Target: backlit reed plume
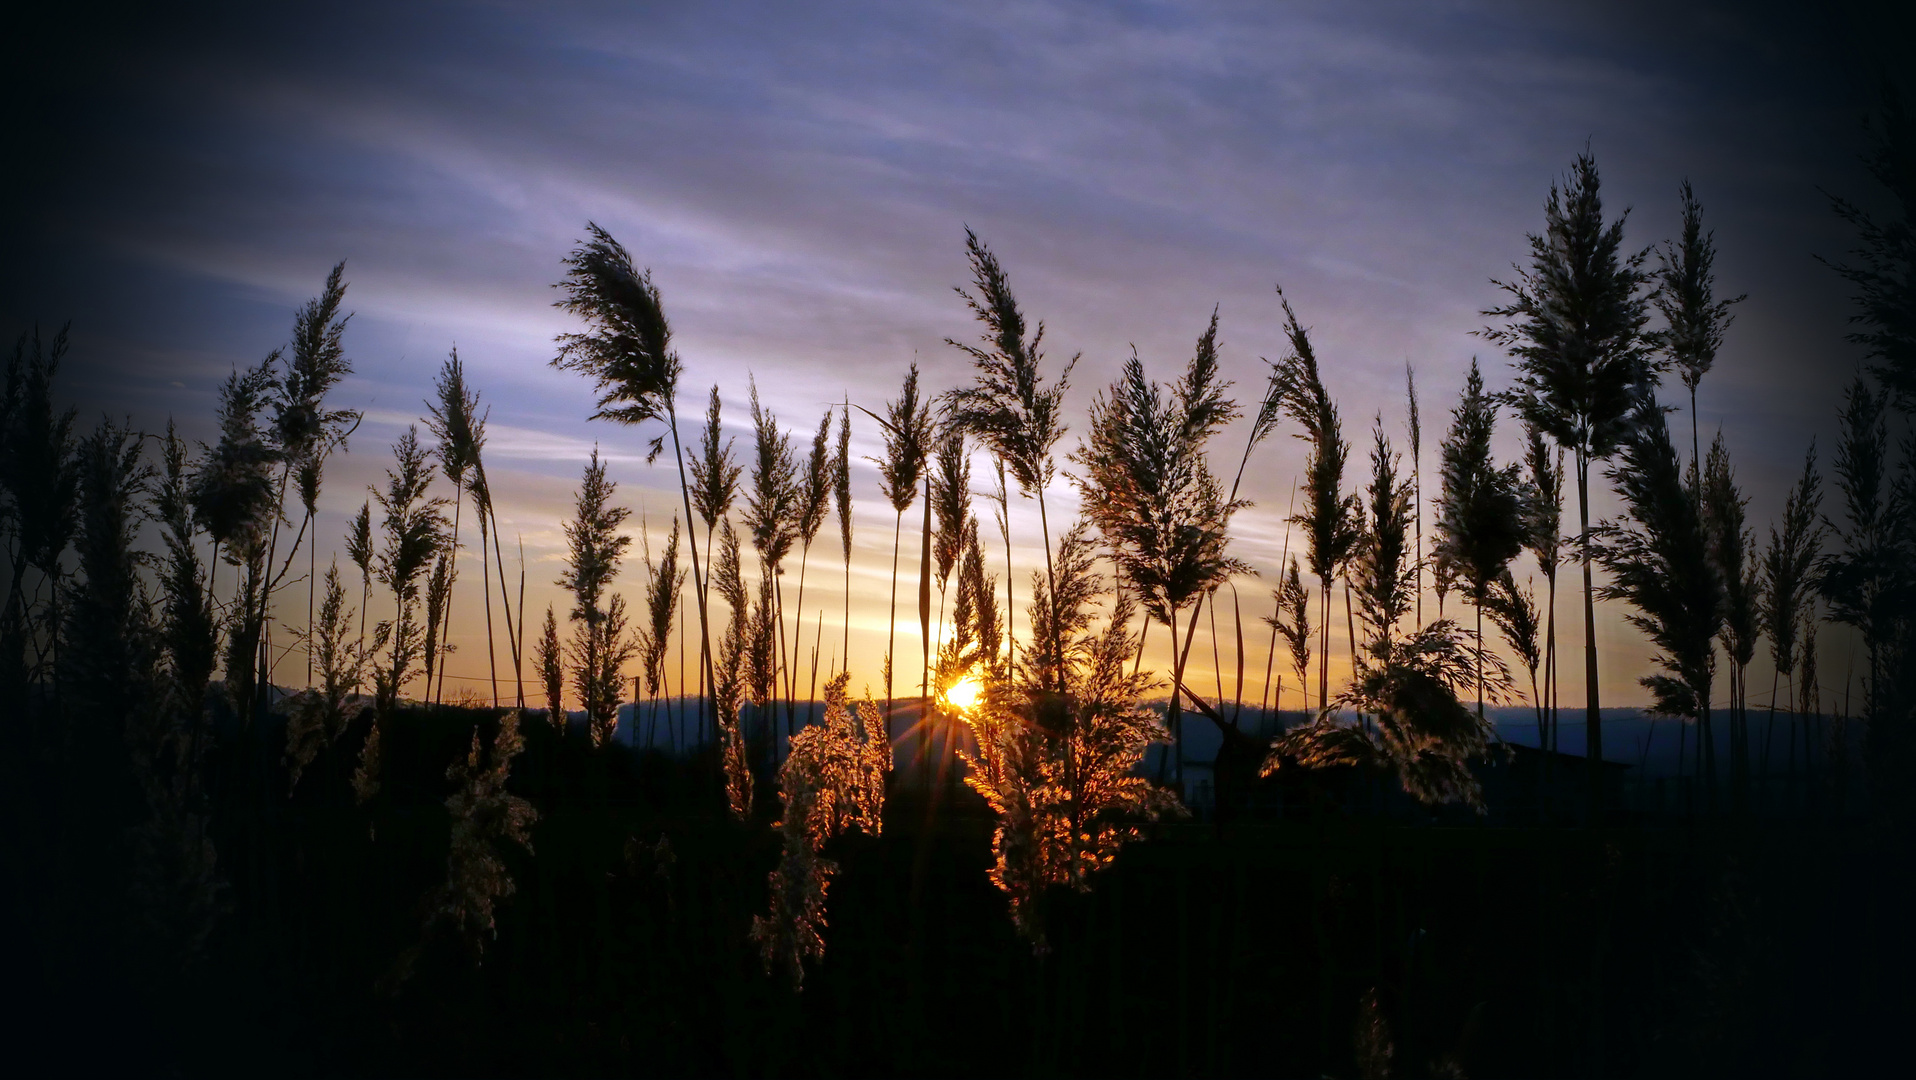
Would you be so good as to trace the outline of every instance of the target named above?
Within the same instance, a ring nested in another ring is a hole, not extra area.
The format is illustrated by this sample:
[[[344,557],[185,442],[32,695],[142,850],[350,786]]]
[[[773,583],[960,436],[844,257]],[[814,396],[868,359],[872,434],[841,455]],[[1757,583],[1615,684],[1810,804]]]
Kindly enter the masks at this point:
[[[634,425],[655,420],[665,421],[673,445],[686,518],[692,519],[691,491],[676,423],[675,395],[683,365],[670,346],[670,331],[659,293],[648,272],[636,271],[628,252],[602,228],[588,222],[589,240],[583,241],[566,258],[567,277],[555,286],[565,295],[556,306],[587,321],[590,332],[561,334],[554,366],[587,375],[601,394],[593,417]],[[696,543],[687,532],[700,625],[701,661],[708,686],[713,685],[704,576]],[[651,463],[663,449],[663,435],[650,443],[647,460]]]
[[[931,477],[931,504],[937,520],[933,551],[936,580],[939,592],[938,630],[934,640],[943,641],[946,598],[951,576],[956,569],[963,554],[968,521],[975,534],[975,522],[970,518],[971,482],[971,467],[963,433],[954,429],[944,433],[937,441]]]
[[[1441,447],[1442,487],[1436,508],[1434,559],[1438,580],[1465,586],[1476,613],[1476,637],[1481,646],[1484,609],[1489,603],[1493,584],[1522,549],[1527,535],[1526,523],[1530,515],[1527,495],[1517,464],[1498,468],[1493,460],[1491,444],[1498,409],[1495,400],[1485,393],[1481,373],[1473,360],[1459,404],[1452,412],[1453,421]],[[1480,689],[1477,711],[1483,713],[1483,696]]]
[[[1175,796],[1138,773],[1147,746],[1167,737],[1161,722],[1140,698],[1159,683],[1155,678],[1129,669],[1137,638],[1129,632],[1132,599],[1121,590],[1102,630],[1096,629],[1094,604],[1104,585],[1093,571],[1097,556],[1087,523],[1080,522],[1061,538],[1053,575],[1060,592],[1055,604],[1045,577],[1034,572],[1030,613],[1036,641],[1064,641],[1062,662],[1046,661],[1043,646],[1034,646],[1014,676],[987,675],[977,702],[959,713],[974,737],[976,752],[964,751],[967,784],[983,796],[997,817],[990,879],[1006,895],[1017,931],[1040,952],[1047,950],[1043,913],[1044,893],[1054,885],[1089,891],[1094,873],[1112,862],[1121,846],[1139,835],[1138,822],[1183,812]]]
[[[823,722],[807,726],[791,737],[788,755],[777,773],[783,810],[776,827],[782,839],[780,863],[769,875],[770,913],[753,917],[750,936],[759,945],[767,974],[777,965],[786,968],[794,991],[802,988],[805,961],[823,958],[826,891],[839,865],[820,853],[829,840],[855,827],[874,837],[881,833],[886,776],[892,755],[884,717],[871,701],[849,704],[846,689],[850,674],[841,672],[826,685]]]

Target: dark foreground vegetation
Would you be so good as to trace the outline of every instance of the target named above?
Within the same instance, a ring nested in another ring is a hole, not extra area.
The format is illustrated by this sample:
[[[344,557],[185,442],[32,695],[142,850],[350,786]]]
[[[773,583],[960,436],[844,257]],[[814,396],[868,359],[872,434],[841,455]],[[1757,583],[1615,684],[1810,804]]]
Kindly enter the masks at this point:
[[[726,811],[714,761],[591,747],[588,733],[531,725],[513,783],[540,811],[531,854],[506,860],[518,887],[478,952],[424,907],[446,872],[451,826],[445,765],[497,728],[496,714],[447,707],[406,712],[387,738],[385,797],[358,808],[350,790],[365,722],[314,760],[291,800],[263,799],[247,825],[217,830],[227,911],[185,976],[150,948],[160,937],[110,886],[124,851],[99,816],[74,815],[53,731],[12,726],[10,745],[35,747],[43,768],[7,770],[8,811],[34,822],[10,857],[7,925],[21,928],[8,968],[38,974],[37,988],[10,1006],[12,1058],[66,1071],[193,1075],[1471,1075],[1856,1075],[1897,1061],[1910,999],[1909,861],[1878,830],[1836,822],[1757,830],[1726,827],[1555,829],[1421,826],[1320,810],[1286,820],[1172,824],[1125,848],[1089,896],[1060,890],[1048,908],[1049,953],[1033,955],[988,879],[993,819],[975,794],[948,786],[930,811],[920,790],[893,790],[879,839],[852,832],[835,843],[828,948],[798,994],[747,939],[779,850],[767,821],[736,822]]]

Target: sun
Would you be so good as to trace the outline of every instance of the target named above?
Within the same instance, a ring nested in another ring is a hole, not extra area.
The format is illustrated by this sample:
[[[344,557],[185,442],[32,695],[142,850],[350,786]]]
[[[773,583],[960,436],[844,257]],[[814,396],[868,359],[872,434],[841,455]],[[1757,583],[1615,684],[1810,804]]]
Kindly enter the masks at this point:
[[[942,695],[946,704],[952,708],[962,712],[968,711],[978,703],[983,688],[980,680],[974,676],[966,676],[947,688]]]

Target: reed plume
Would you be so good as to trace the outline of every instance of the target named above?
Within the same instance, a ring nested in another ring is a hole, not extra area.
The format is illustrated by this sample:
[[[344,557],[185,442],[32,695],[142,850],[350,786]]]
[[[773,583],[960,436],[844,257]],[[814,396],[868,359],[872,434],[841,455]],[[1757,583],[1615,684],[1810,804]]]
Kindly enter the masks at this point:
[[[798,649],[803,645],[802,629],[804,606],[804,595],[809,559],[809,550],[829,511],[835,484],[835,457],[829,446],[833,410],[828,408],[822,417],[803,471],[803,477],[798,487],[797,508],[797,530],[800,547],[800,571],[796,605],[799,632],[791,650],[786,689],[788,735],[796,730],[795,710]]]
[[[373,576],[395,596],[395,616],[376,625],[370,652],[386,651],[386,659],[373,665],[375,721],[354,780],[356,792],[363,803],[379,790],[380,727],[395,713],[402,689],[414,676],[414,668],[422,652],[421,629],[418,623],[419,580],[436,552],[443,546],[448,524],[442,511],[446,500],[428,495],[432,475],[427,453],[419,444],[416,427],[409,427],[394,446],[395,464],[386,470],[386,489],[371,489],[382,511],[383,546],[375,557]]]
[[[548,721],[562,738],[566,732],[566,716],[563,703],[565,678],[564,653],[553,608],[549,604],[541,636],[535,644],[534,659],[546,705]]]
[[[975,293],[958,286],[955,290],[986,330],[979,346],[944,339],[973,361],[975,383],[948,391],[943,400],[948,423],[986,446],[1007,467],[1025,495],[1038,500],[1048,579],[1053,576],[1052,553],[1044,491],[1055,475],[1054,447],[1067,431],[1060,406],[1079,353],[1067,360],[1055,381],[1047,386],[1041,373],[1044,327],[1041,321],[1027,339],[1026,320],[1010,288],[1008,277],[996,256],[967,227],[966,244]],[[1060,642],[1048,643],[1053,654],[1063,651]],[[1048,590],[1057,596],[1057,583],[1048,580]]]
[[[849,670],[849,603],[853,530],[852,521],[852,498],[850,476],[850,407],[848,399],[840,407],[838,434],[831,468],[835,506],[840,528],[842,549],[845,566],[844,612],[841,629],[843,637],[840,656],[841,670]]]
[[[443,364],[434,384],[434,399],[429,399],[427,425],[439,441],[436,450],[442,471],[455,492],[449,566],[441,648],[449,637],[452,613],[450,588],[457,577],[456,554],[460,545],[461,514],[470,483],[477,475],[485,438],[485,417],[478,411],[478,395],[466,384],[462,364],[455,348]],[[436,697],[443,700],[445,674],[442,664]],[[488,609],[491,597],[489,584],[485,591]],[[484,549],[480,553],[482,569],[486,566]]]
[[[1102,630],[1096,629],[1095,599],[1102,593],[1088,522],[1079,522],[1061,538],[1053,577],[1060,591],[1054,600],[1046,577],[1034,572],[1030,614],[1036,642],[1065,642],[1058,658],[1045,657],[1046,645],[1035,645],[1015,672],[987,672],[978,702],[959,714],[973,736],[977,751],[961,751],[967,766],[966,784],[982,795],[999,820],[993,839],[992,882],[1006,895],[1016,929],[1040,953],[1047,951],[1043,912],[1044,893],[1055,884],[1089,892],[1094,873],[1110,864],[1123,844],[1141,835],[1137,822],[1183,813],[1175,796],[1137,773],[1148,745],[1166,738],[1165,728],[1140,698],[1158,683],[1153,676],[1128,670],[1137,637],[1129,632],[1133,600],[1121,590]]]
[[[849,704],[846,689],[850,674],[842,672],[827,683],[823,721],[794,734],[778,776],[783,813],[775,826],[782,839],[780,863],[768,876],[770,913],[753,918],[749,937],[758,943],[768,976],[776,964],[786,967],[794,991],[802,989],[805,961],[823,958],[826,891],[839,866],[820,852],[835,837],[855,827],[874,837],[882,831],[885,781],[892,756],[884,718],[871,701]]]
[[[1749,779],[1749,750],[1746,670],[1754,657],[1760,632],[1759,573],[1753,535],[1745,526],[1747,499],[1738,488],[1722,435],[1717,435],[1702,472],[1701,502],[1704,527],[1709,539],[1710,555],[1722,584],[1722,624],[1718,634],[1725,658],[1729,661],[1731,780],[1732,804],[1740,811],[1747,806]]]
[[[1475,333],[1507,350],[1519,374],[1509,396],[1518,414],[1572,454],[1577,482],[1584,603],[1587,785],[1593,816],[1597,809],[1602,733],[1594,607],[1596,596],[1590,561],[1589,466],[1614,457],[1631,433],[1635,403],[1654,389],[1656,335],[1648,333],[1650,275],[1642,269],[1649,249],[1626,255],[1621,251],[1626,213],[1609,223],[1604,222],[1597,165],[1588,153],[1579,156],[1562,185],[1553,183],[1545,205],[1545,232],[1529,235],[1530,261],[1508,281],[1492,281],[1509,296],[1511,302],[1479,313],[1505,322]]]
[[[910,367],[898,398],[887,403],[884,418],[867,412],[885,431],[885,458],[872,460],[879,466],[881,492],[895,510],[895,527],[890,600],[888,608],[888,633],[885,657],[886,715],[891,716],[893,697],[892,662],[894,658],[898,559],[902,534],[902,514],[915,502],[934,434],[930,402],[920,397],[918,368],[915,361]]]
[[[635,269],[628,252],[602,228],[588,222],[589,240],[583,241],[566,258],[567,277],[557,285],[565,296],[555,305],[586,320],[592,332],[560,334],[554,366],[588,375],[601,395],[594,416],[631,425],[660,419],[666,423],[673,446],[686,518],[692,520],[691,491],[676,423],[675,395],[683,364],[670,346],[670,330],[659,293],[650,276]],[[701,655],[707,686],[713,685],[705,588],[698,547],[689,532],[687,538],[699,608]],[[647,461],[654,461],[663,448],[663,435],[649,443]]]
[[[636,653],[636,646],[627,633],[627,617],[622,596],[606,596],[632,538],[618,531],[630,514],[628,508],[610,505],[617,485],[607,478],[605,467],[595,447],[576,497],[574,519],[563,527],[568,549],[564,575],[556,583],[572,594],[574,604],[569,616],[578,624],[567,647],[573,688],[586,712],[594,747],[608,743],[615,729],[621,684],[620,667]]]
[[[1249,566],[1226,555],[1228,520],[1239,504],[1226,501],[1218,481],[1209,470],[1204,450],[1210,436],[1239,414],[1218,371],[1215,311],[1181,379],[1168,389],[1148,380],[1135,351],[1119,379],[1093,401],[1087,439],[1071,458],[1086,469],[1080,484],[1087,518],[1095,525],[1128,587],[1149,617],[1167,626],[1172,636],[1174,670],[1169,722],[1174,738],[1181,736],[1179,703],[1188,644],[1181,650],[1176,620],[1180,609]]]
[[[1307,333],[1279,289],[1280,300],[1287,319],[1286,332],[1291,351],[1274,366],[1281,383],[1280,401],[1283,412],[1300,426],[1297,436],[1311,446],[1304,477],[1305,511],[1289,520],[1306,531],[1308,566],[1320,581],[1320,620],[1319,693],[1320,709],[1329,705],[1328,665],[1331,582],[1340,574],[1361,539],[1357,496],[1342,494],[1343,475],[1348,461],[1349,447],[1342,437],[1339,413],[1322,383],[1317,359]]]
[[[1702,229],[1702,209],[1687,179],[1680,188],[1683,224],[1680,242],[1665,241],[1657,252],[1659,265],[1654,276],[1658,287],[1651,300],[1668,325],[1660,341],[1669,365],[1675,369],[1689,393],[1693,440],[1692,468],[1701,468],[1702,460],[1698,433],[1697,392],[1702,377],[1710,370],[1728,327],[1734,320],[1730,307],[1748,298],[1744,295],[1717,301],[1714,291],[1714,232]]]
[[[1498,410],[1495,400],[1485,393],[1481,375],[1474,358],[1461,399],[1442,445],[1442,491],[1436,509],[1435,569],[1439,580],[1466,585],[1476,615],[1476,635],[1481,649],[1484,608],[1489,604],[1492,585],[1524,547],[1529,500],[1517,464],[1497,468],[1492,457],[1491,442]],[[1479,693],[1478,712],[1483,713],[1483,699]]]
[[[1762,629],[1769,639],[1773,673],[1770,720],[1773,727],[1778,680],[1789,679],[1791,710],[1793,715],[1798,661],[1807,641],[1798,632],[1814,600],[1816,566],[1820,558],[1824,529],[1820,519],[1821,481],[1816,462],[1816,448],[1813,440],[1805,454],[1803,472],[1786,497],[1781,532],[1772,524],[1761,564],[1762,587],[1759,612]],[[1790,740],[1790,774],[1795,774],[1795,737],[1792,717]],[[1765,734],[1765,770],[1766,775],[1769,732]]]
[[[1710,701],[1714,667],[1713,641],[1723,625],[1723,587],[1716,561],[1712,559],[1700,493],[1686,481],[1661,407],[1646,397],[1634,412],[1635,431],[1623,445],[1620,460],[1606,471],[1626,505],[1623,520],[1603,524],[1595,536],[1591,554],[1611,575],[1612,581],[1598,593],[1602,599],[1622,599],[1634,608],[1625,618],[1646,635],[1659,651],[1653,660],[1663,672],[1638,679],[1653,695],[1655,713],[1696,720],[1706,785],[1714,801],[1715,760]]]

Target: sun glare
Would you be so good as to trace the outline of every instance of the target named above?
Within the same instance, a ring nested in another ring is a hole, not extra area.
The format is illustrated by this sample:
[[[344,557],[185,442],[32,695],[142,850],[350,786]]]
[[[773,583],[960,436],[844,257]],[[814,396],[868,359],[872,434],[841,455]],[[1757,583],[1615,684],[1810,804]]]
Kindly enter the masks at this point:
[[[974,676],[966,676],[947,688],[943,695],[946,704],[957,711],[968,711],[977,704],[982,691],[982,683]]]

